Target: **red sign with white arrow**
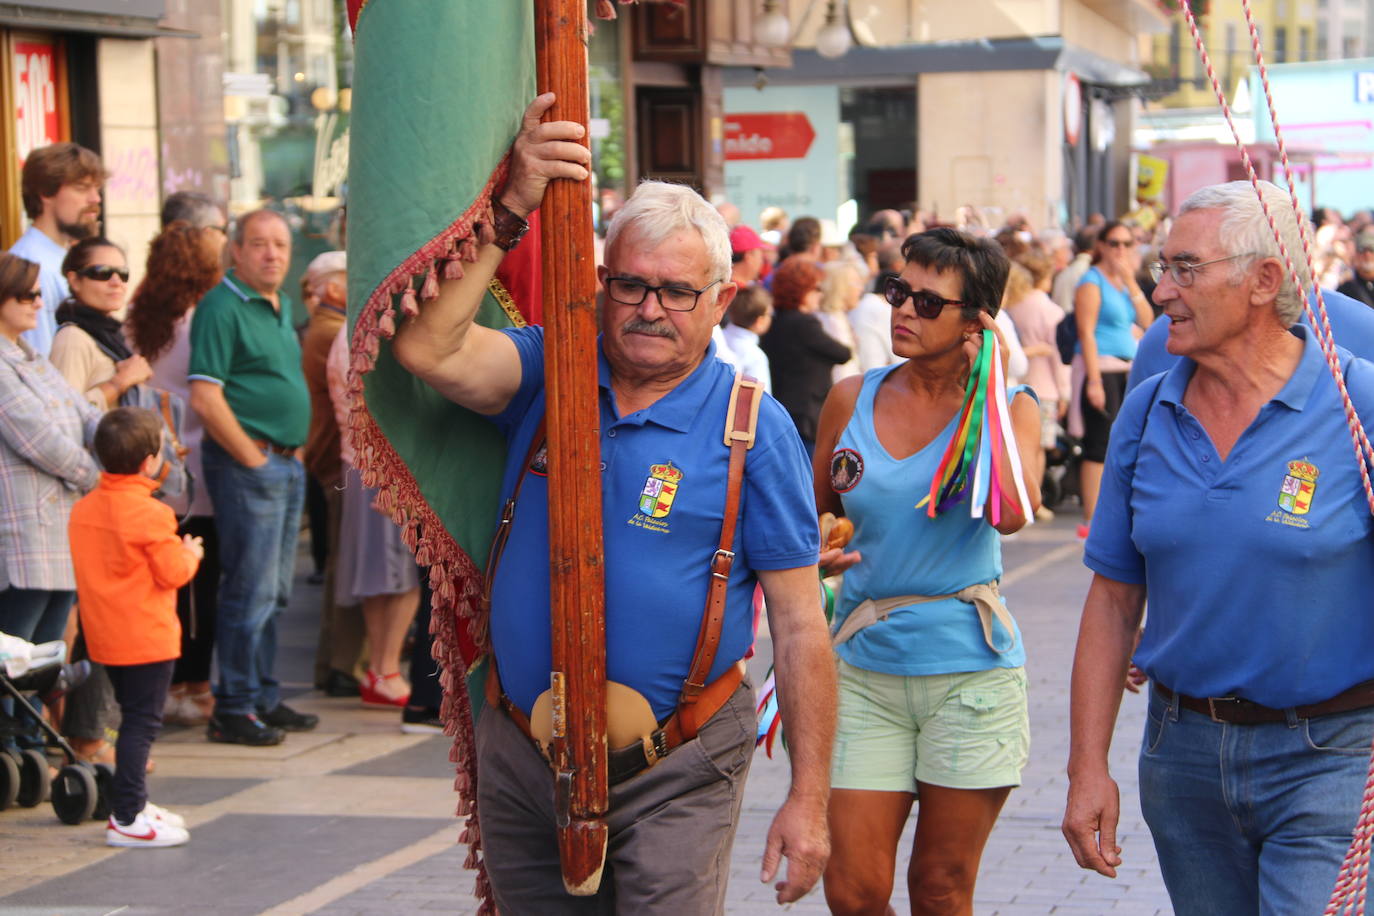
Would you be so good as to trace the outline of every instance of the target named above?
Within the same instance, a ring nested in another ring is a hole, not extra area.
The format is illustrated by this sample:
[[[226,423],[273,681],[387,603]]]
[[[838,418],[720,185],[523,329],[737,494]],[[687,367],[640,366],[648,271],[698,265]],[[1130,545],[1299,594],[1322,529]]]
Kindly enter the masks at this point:
[[[726,161],[751,160],[798,159],[806,156],[816,135],[805,112],[774,112],[767,113],[731,114],[725,116],[724,152]]]

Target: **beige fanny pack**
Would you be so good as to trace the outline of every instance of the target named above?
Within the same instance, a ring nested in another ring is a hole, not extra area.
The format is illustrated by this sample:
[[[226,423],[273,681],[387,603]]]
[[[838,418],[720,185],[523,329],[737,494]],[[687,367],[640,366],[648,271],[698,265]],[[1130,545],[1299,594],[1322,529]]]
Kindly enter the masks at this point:
[[[979,616],[985,640],[990,649],[998,654],[1005,654],[1016,648],[1016,638],[1013,620],[1001,600],[997,579],[990,582],[972,585],[952,594],[933,596],[907,595],[881,599],[868,599],[859,604],[846,618],[832,637],[832,647],[838,647],[862,630],[888,617],[892,611],[902,607],[954,598],[974,606]],[[999,648],[993,640],[992,623],[994,618],[999,621],[1010,635],[1011,641],[1009,645]]]

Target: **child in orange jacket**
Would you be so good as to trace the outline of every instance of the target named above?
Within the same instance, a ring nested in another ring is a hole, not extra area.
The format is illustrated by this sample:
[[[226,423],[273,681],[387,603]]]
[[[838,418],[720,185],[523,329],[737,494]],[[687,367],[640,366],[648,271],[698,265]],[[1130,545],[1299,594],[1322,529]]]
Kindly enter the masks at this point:
[[[159,729],[175,662],[180,653],[180,626],[176,612],[176,590],[193,577],[204,553],[200,538],[177,537],[177,522],[172,509],[153,498],[161,465],[162,425],[156,413],[140,408],[121,407],[105,413],[97,428],[93,447],[104,469],[98,486],[73,506],[68,527],[79,600],[79,618],[91,659],[105,666],[122,713],[106,836],[108,846],[157,847],[181,845],[190,838],[182,818],[147,801],[145,769],[151,745]]]

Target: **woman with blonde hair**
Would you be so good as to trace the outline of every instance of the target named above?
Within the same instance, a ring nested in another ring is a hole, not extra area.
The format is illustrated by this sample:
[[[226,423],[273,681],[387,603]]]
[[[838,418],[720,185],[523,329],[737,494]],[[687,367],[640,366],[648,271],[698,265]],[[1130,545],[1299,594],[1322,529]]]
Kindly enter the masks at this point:
[[[820,265],[823,272],[818,318],[827,334],[848,348],[852,354],[848,360],[832,367],[832,382],[861,373],[857,352],[856,338],[847,316],[858,304],[864,290],[864,279],[858,267],[851,261],[842,259]]]

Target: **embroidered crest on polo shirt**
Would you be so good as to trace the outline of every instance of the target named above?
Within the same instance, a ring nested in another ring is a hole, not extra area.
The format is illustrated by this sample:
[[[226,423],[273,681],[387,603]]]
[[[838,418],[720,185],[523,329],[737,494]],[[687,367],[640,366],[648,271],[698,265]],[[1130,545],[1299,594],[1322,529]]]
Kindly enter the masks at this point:
[[[1311,523],[1304,516],[1308,515],[1313,501],[1320,470],[1307,459],[1288,462],[1277,499],[1278,509],[1270,513],[1265,520],[1300,528],[1309,528]]]
[[[850,491],[858,484],[864,473],[864,464],[862,456],[855,450],[848,448],[844,448],[833,452],[830,467],[830,476],[832,489],[838,493],[844,493]]]
[[[641,492],[636,514],[627,522],[634,526],[666,533],[670,530],[667,520],[685,473],[674,465],[671,460],[665,463],[652,465]]]

